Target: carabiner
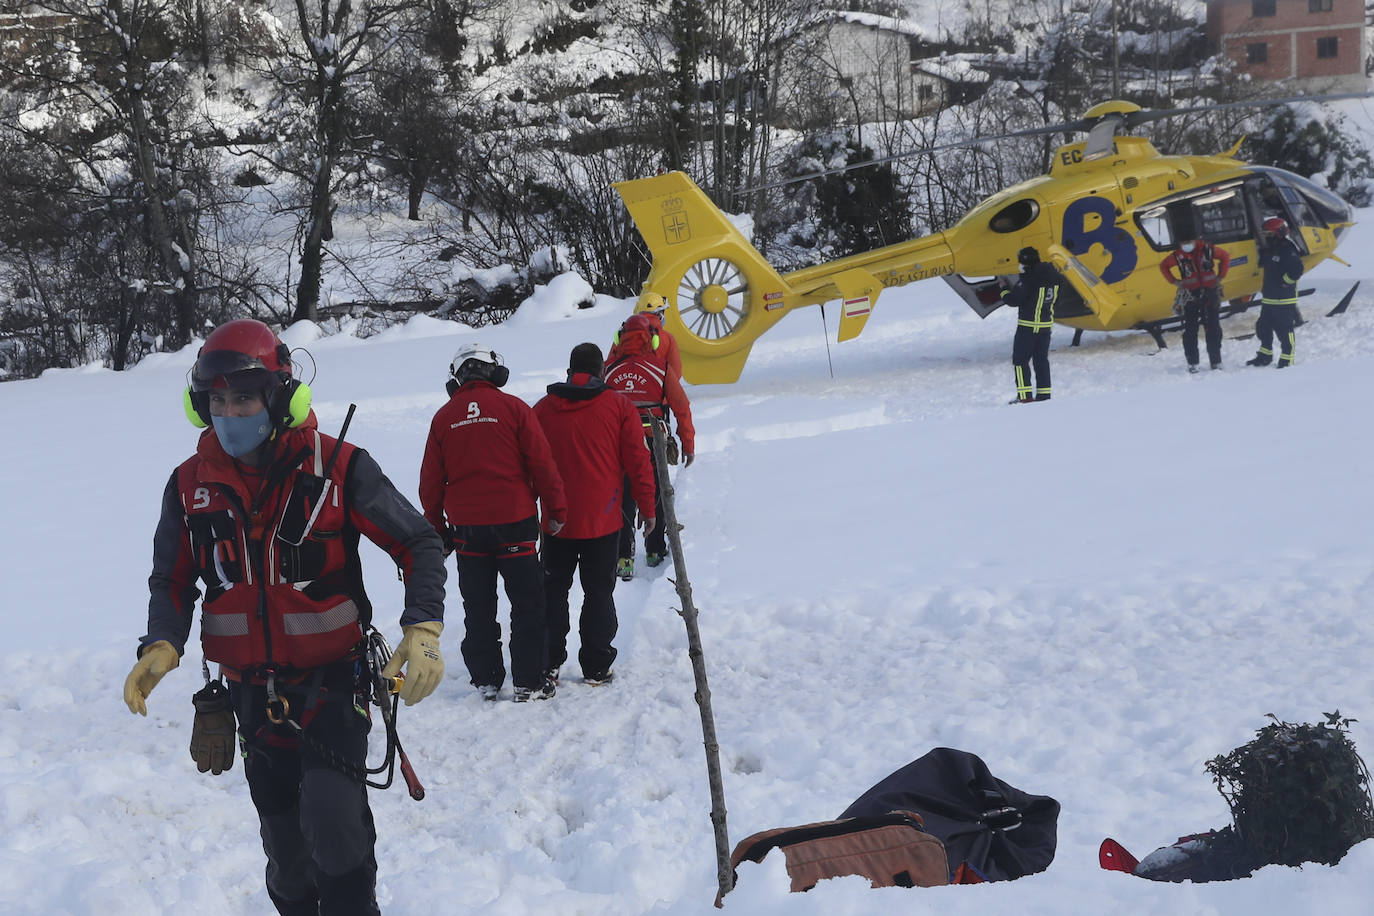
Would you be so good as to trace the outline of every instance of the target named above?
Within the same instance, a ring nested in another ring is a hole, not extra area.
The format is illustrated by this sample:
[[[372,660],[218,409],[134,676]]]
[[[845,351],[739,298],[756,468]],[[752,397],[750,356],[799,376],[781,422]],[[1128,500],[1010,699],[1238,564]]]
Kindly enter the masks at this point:
[[[266,690],[268,701],[266,708],[266,716],[273,725],[281,725],[288,720],[290,712],[289,701],[284,697],[279,697],[275,690],[275,672],[269,670],[266,681]]]

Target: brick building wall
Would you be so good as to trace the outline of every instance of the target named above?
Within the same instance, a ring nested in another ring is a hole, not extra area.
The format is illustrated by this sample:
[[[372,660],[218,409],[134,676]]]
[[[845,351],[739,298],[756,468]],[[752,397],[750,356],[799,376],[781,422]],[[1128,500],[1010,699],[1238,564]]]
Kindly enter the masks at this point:
[[[1364,34],[1365,11],[1364,0],[1208,0],[1207,33],[1213,47],[1224,50],[1242,72],[1264,80],[1292,80],[1317,88],[1363,89],[1365,85]]]

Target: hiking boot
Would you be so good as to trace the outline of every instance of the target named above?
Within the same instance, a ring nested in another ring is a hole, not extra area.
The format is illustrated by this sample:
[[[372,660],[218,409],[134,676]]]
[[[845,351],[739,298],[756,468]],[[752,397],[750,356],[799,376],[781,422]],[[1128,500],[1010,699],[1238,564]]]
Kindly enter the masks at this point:
[[[1220,360],[1212,362],[1210,366],[1211,370],[1222,370],[1222,364]]]
[[[665,561],[665,554],[648,553],[646,557],[647,567],[654,568],[659,566]]]
[[[481,685],[477,687],[479,694],[484,701],[494,701],[499,697],[500,687],[495,685]]]
[[[1190,374],[1196,374],[1199,370],[1197,363],[1189,363],[1187,369]]]
[[[1047,401],[1051,399],[1051,395],[1048,393],[1041,394],[1037,394],[1034,399],[1035,402]]]
[[[1276,368],[1284,368],[1291,365],[1291,362],[1285,361],[1281,359],[1276,363]]]
[[[514,701],[518,703],[527,702],[531,700],[545,700],[553,697],[556,692],[556,681],[546,677],[542,685],[536,688],[516,687],[514,691]]]
[[[634,576],[634,562],[633,558],[620,558],[617,562],[616,572],[618,577],[624,581],[630,581]]]
[[[1246,362],[1246,366],[1252,366],[1259,367],[1268,366],[1271,362],[1273,358],[1266,356],[1258,355]]]
[[[609,668],[603,671],[586,673],[583,679],[585,684],[592,686],[599,686],[611,683],[614,678],[614,674]]]
[[[545,681],[552,682],[555,687],[559,684],[560,667],[555,666],[546,670],[545,675]]]

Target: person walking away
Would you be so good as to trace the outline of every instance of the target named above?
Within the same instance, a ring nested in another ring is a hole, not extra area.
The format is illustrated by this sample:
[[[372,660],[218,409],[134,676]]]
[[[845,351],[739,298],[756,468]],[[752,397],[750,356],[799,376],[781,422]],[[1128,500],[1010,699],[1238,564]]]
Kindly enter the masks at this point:
[[[1220,282],[1227,274],[1230,262],[1229,252],[1203,239],[1186,240],[1160,263],[1161,272],[1179,291],[1182,302],[1183,329],[1182,337],[1185,359],[1190,373],[1197,373],[1199,362],[1198,333],[1199,323],[1205,328],[1207,349],[1211,370],[1221,369]]]
[[[477,342],[460,347],[450,364],[449,399],[433,417],[422,461],[419,492],[424,515],[456,555],[466,625],[461,650],[471,681],[485,700],[496,700],[505,680],[497,591],[498,575],[510,602],[510,668],[516,702],[553,697],[556,687],[545,675],[548,667],[542,568],[535,550],[541,529],[535,500],[543,505],[545,531],[556,534],[566,521],[565,489],[544,435],[530,407],[519,398],[499,390],[510,376],[500,356]]]
[[[1003,300],[1018,310],[1017,328],[1014,337],[1012,359],[1015,372],[1017,397],[1010,403],[1026,403],[1049,400],[1051,396],[1050,370],[1048,357],[1054,318],[1054,310],[1064,278],[1052,265],[1042,261],[1037,249],[1028,245],[1017,252],[1022,274],[1015,285],[1002,293]],[[1031,380],[1032,367],[1034,371],[1034,385]]]
[[[392,555],[404,580],[403,638],[384,673],[405,673],[400,695],[409,704],[420,702],[438,686],[445,670],[440,652],[445,576],[441,541],[364,449],[318,432],[309,388],[294,377],[289,350],[264,323],[238,319],[213,330],[198,353],[184,398],[188,419],[203,429],[195,454],[174,470],[164,491],[154,543],[147,630],[123,690],[130,711],[146,716],[148,696],[164,675],[179,664],[200,597],[202,651],[228,681],[227,702],[215,680],[197,695],[190,751],[200,770],[218,774],[233,767],[235,722],[250,796],[259,817],[269,898],[282,916],[378,914],[374,823],[364,786],[369,724],[365,697],[371,686],[361,644],[373,610],[364,588],[357,546],[362,535]]]
[[[1276,336],[1281,347],[1277,368],[1291,366],[1294,360],[1298,294],[1296,283],[1305,270],[1297,244],[1290,238],[1288,224],[1281,217],[1271,216],[1263,221],[1259,257],[1263,273],[1260,314],[1255,326],[1256,333],[1260,346],[1254,358],[1246,362],[1250,366],[1269,366],[1273,360],[1273,343]]]
[[[566,640],[570,627],[569,594],[575,570],[582,586],[583,599],[579,621],[580,648],[577,659],[586,684],[608,684],[617,652],[612,643],[618,629],[614,593],[623,503],[636,503],[647,535],[656,528],[655,479],[638,412],[627,397],[607,387],[602,377],[603,357],[595,343],[581,343],[571,350],[566,380],[547,385],[547,395],[534,405],[534,412],[545,434],[566,487],[569,520],[560,532],[544,537],[542,552],[545,600],[549,631],[549,676],[557,682],[559,669],[567,658]]]
[[[659,337],[659,353],[670,373],[682,380],[682,363],[679,347],[673,335],[664,328],[662,318],[668,307],[666,299],[658,293],[649,292],[642,295],[636,304],[633,314],[644,314],[650,318],[653,330]],[[617,362],[623,354],[614,340],[606,358],[607,365]]]
[[[695,435],[689,402],[680,379],[669,371],[662,356],[662,339],[648,316],[641,314],[627,319],[616,336],[617,358],[607,363],[604,378],[607,386],[627,396],[639,412],[646,446],[652,449],[652,423],[662,423],[667,434],[667,414],[670,410],[675,420],[685,468],[694,461]],[[633,577],[635,541],[634,507],[625,499],[618,553],[617,574],[626,581]],[[645,534],[646,563],[651,567],[659,566],[667,556],[664,525],[657,525]],[[655,461],[655,519],[664,519],[661,493],[664,481],[658,476],[664,472]],[[627,480],[624,490],[631,489]]]

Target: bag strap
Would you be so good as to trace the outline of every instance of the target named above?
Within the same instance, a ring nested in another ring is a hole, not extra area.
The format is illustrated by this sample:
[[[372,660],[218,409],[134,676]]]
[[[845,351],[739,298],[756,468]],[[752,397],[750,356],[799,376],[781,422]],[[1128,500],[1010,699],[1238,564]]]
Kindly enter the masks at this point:
[[[926,832],[920,816],[911,812],[894,811],[887,814],[851,818],[779,832],[763,838],[743,850],[740,860],[760,862],[771,850],[817,839],[848,834],[888,826],[910,826],[921,832]]]

